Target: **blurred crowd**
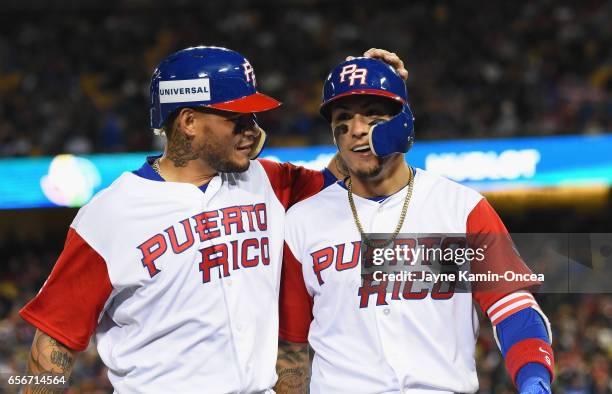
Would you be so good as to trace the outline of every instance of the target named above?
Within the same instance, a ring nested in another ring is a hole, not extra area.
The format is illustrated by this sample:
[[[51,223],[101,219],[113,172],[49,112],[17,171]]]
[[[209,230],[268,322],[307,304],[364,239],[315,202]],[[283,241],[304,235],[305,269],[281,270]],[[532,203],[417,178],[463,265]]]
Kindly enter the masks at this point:
[[[612,393],[612,295],[608,294],[591,295],[587,294],[540,294],[535,296],[551,323],[553,334],[553,347],[555,355],[555,380],[553,386],[553,393],[574,394],[595,394]],[[477,364],[480,387],[479,393],[516,393],[505,369],[503,360],[495,342],[490,324],[486,318],[481,320],[481,329],[477,344]]]
[[[63,244],[62,236],[48,234],[45,240],[21,239],[10,237],[0,241],[0,256],[3,262],[0,266],[0,393],[9,393],[16,392],[15,388],[6,384],[9,376],[24,375],[35,329],[18,316],[18,310],[38,292],[49,274]],[[112,387],[108,381],[105,368],[98,356],[92,341],[88,349],[79,355],[70,385],[70,389],[66,393],[112,393]]]
[[[556,364],[555,393],[578,394],[595,394],[612,393],[612,294],[542,294],[535,296],[552,323]],[[49,235],[36,240],[30,239],[5,238],[0,243],[0,257],[4,263],[0,265],[0,377],[24,373],[34,330],[18,316],[18,310],[37,293],[49,273],[63,242],[61,234]],[[476,350],[480,393],[516,393],[505,369],[503,360],[495,343],[488,319],[483,318]],[[111,393],[112,389],[106,377],[106,370],[99,358],[92,340],[89,349],[79,355],[71,380],[71,388],[67,393]],[[0,392],[3,392],[2,383],[0,381]]]
[[[182,0],[170,2],[137,0],[29,2],[8,1],[0,14],[0,157],[44,155],[62,152],[82,153],[154,150],[162,145],[148,128],[148,80],[158,61],[177,49],[200,44],[226,46],[244,53],[255,67],[260,89],[282,100],[285,106],[261,117],[261,123],[269,132],[271,145],[301,145],[331,143],[329,128],[318,115],[322,82],[330,68],[349,55],[357,55],[371,47],[381,47],[399,53],[411,74],[408,83],[418,139],[474,138],[579,133],[596,134],[612,130],[612,22],[612,1],[596,0],[573,2],[542,0],[524,2],[374,1],[277,0],[255,1],[240,0],[208,1]]]

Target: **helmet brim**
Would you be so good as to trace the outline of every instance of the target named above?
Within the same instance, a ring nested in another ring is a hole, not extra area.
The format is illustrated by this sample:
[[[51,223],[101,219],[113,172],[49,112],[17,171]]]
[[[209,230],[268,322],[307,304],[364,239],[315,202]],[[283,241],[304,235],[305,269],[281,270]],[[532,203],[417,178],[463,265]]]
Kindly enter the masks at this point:
[[[254,113],[267,111],[279,107],[282,103],[273,98],[258,92],[254,93],[254,94],[233,100],[214,104],[206,105],[206,107],[212,108],[225,111],[244,113]]]

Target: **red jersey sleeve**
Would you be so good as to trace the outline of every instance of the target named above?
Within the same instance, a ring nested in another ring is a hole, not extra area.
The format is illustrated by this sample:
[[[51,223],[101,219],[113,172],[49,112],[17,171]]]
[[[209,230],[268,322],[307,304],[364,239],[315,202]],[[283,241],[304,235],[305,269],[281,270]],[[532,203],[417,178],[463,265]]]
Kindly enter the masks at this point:
[[[280,325],[279,334],[281,338],[293,342],[304,343],[308,341],[308,336],[309,328],[313,318],[312,311],[313,301],[307,291],[303,277],[302,267],[295,257],[285,242],[284,247],[284,259],[282,267],[279,307],[280,312]]]
[[[105,261],[74,229],[70,227],[64,248],[55,265],[49,277],[36,297],[27,304],[20,312],[22,318],[48,335],[74,350],[81,351],[86,348],[93,333],[97,326],[99,316],[112,291],[112,288]]]
[[[471,273],[493,273],[505,278],[504,273],[511,272],[518,275],[522,278],[532,273],[530,269],[526,266],[515,247],[510,235],[499,217],[487,200],[483,198],[470,213],[467,220],[467,236],[472,248],[485,248],[483,261],[474,261],[471,265]],[[484,311],[489,311],[491,306],[509,294],[525,289],[536,287],[541,282],[530,280],[509,280],[503,279],[498,281],[478,282],[473,288],[473,297]]]
[[[283,206],[287,209],[296,203],[317,193],[323,189],[329,182],[325,173],[321,171],[312,170],[289,163],[280,163],[264,159],[258,159],[265,170],[277,197]]]

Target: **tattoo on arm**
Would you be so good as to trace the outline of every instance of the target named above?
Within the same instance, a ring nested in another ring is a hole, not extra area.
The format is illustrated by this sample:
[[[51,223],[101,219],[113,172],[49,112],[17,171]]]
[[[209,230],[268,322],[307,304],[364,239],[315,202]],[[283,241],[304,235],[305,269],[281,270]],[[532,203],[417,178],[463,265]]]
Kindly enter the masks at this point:
[[[296,343],[290,342],[280,339],[277,364],[277,370],[278,380],[275,389],[277,393],[281,394],[308,393],[310,377],[310,362],[309,357],[308,344]]]
[[[60,351],[54,350],[51,353],[51,362],[55,365],[59,367],[63,370],[66,370],[71,365],[72,361],[72,357],[68,354]]]
[[[48,374],[63,375],[67,378],[70,377],[76,356],[76,352],[70,349],[41,331],[37,329],[33,342],[28,364],[27,375],[39,375]],[[23,392],[27,394],[30,393],[43,394],[62,393],[63,389],[55,389],[41,385],[39,386],[27,386]]]

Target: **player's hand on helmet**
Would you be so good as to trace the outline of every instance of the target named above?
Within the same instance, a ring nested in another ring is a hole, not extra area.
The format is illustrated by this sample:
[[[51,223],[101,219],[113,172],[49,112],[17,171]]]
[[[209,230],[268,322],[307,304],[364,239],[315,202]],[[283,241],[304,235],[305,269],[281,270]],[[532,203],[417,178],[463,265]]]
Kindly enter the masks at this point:
[[[373,58],[382,60],[392,66],[404,81],[407,81],[409,73],[405,68],[404,64],[397,54],[383,49],[375,48],[371,48],[362,54],[365,57]],[[346,61],[351,60],[355,57],[351,56],[347,56]]]
[[[520,394],[551,394],[551,390],[550,385],[539,377],[534,377],[526,380],[522,385],[519,390]]]

